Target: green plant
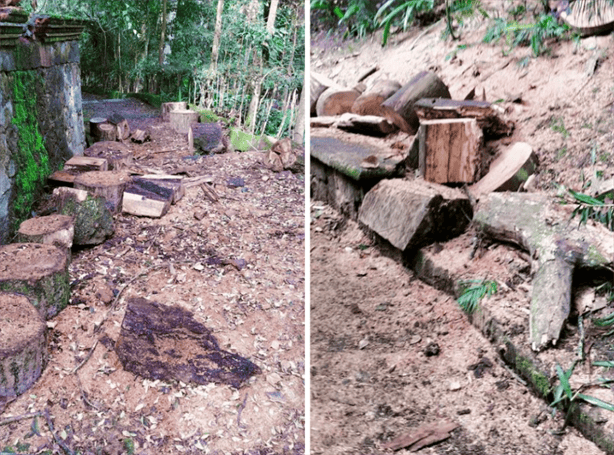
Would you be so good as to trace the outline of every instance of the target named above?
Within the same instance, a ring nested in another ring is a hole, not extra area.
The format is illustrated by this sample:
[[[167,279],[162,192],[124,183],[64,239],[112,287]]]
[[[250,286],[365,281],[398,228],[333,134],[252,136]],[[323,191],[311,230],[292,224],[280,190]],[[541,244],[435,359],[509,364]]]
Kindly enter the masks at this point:
[[[570,368],[566,371],[564,371],[559,364],[556,364],[555,369],[560,382],[554,391],[554,400],[549,406],[554,406],[560,403],[563,403],[570,407],[571,403],[579,399],[600,408],[614,412],[614,405],[594,397],[580,393],[581,389],[594,384],[584,384],[580,386],[574,391],[571,387],[569,380],[570,379],[577,362],[574,362]],[[602,381],[602,385],[609,381]]]
[[[401,27],[405,30],[411,25],[417,14],[424,11],[431,10],[434,8],[434,0],[406,0],[402,1],[394,0],[387,0],[378,10],[374,19],[375,23],[384,28],[383,29],[382,46],[385,46],[388,40],[391,27],[400,18]]]
[[[577,206],[572,213],[571,218],[578,216],[580,217],[579,225],[585,224],[590,219],[594,220],[606,226],[609,230],[614,231],[614,202],[612,193],[610,192],[595,197],[569,189],[568,192],[573,198],[574,202]]]
[[[473,314],[479,307],[480,301],[486,296],[491,296],[497,292],[497,285],[496,281],[484,280],[463,280],[459,282],[459,295],[457,302],[463,311],[468,314]]]
[[[562,117],[552,117],[550,127],[553,131],[560,133],[563,137],[564,139],[569,138],[570,134],[566,128]]]

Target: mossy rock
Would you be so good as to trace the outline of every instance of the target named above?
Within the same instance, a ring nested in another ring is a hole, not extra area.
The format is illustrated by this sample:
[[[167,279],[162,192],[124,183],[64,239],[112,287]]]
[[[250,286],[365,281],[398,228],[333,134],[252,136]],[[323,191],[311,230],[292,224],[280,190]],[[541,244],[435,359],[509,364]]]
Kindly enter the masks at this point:
[[[274,142],[266,136],[253,135],[242,131],[236,128],[232,128],[230,132],[230,141],[234,150],[239,151],[261,150],[269,150]]]

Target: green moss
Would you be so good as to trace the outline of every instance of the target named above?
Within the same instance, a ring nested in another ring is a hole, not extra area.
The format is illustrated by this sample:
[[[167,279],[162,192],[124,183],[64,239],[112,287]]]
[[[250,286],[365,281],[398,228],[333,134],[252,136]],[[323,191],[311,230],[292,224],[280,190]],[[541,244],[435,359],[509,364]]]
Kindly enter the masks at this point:
[[[16,165],[15,186],[15,196],[12,203],[13,219],[13,230],[17,230],[21,222],[29,218],[36,194],[41,191],[47,176],[51,173],[48,153],[44,146],[44,142],[38,127],[36,87],[39,77],[33,72],[18,71],[13,73],[14,115],[11,122],[16,127],[18,140],[17,149],[13,151],[13,159]]]
[[[593,267],[605,266],[610,262],[599,252],[598,248],[593,245],[590,245],[587,252],[587,258],[588,266]]]
[[[125,438],[123,442],[124,442],[124,446],[126,451],[128,455],[130,455],[134,454],[135,449],[135,445],[133,440],[130,438]]]
[[[519,373],[530,382],[533,387],[541,397],[546,398],[551,394],[551,388],[549,378],[544,374],[536,369],[532,362],[528,359],[518,354],[516,358],[515,366]]]
[[[261,138],[259,136],[255,136],[235,128],[232,128],[230,134],[230,141],[235,151],[247,151],[257,149],[257,145]]]

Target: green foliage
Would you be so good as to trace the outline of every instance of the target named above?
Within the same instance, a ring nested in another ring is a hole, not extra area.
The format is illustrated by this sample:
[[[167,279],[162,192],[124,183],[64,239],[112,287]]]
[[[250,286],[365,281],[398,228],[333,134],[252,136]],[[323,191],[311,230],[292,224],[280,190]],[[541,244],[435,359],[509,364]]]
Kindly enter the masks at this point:
[[[128,455],[133,455],[135,451],[135,446],[134,441],[130,438],[125,438],[123,441],[125,450]]]
[[[554,390],[554,400],[549,406],[554,406],[562,402],[568,405],[579,399],[584,401],[590,404],[612,412],[614,412],[614,405],[594,397],[580,393],[581,387],[574,392],[572,389],[569,381],[575,367],[576,363],[575,361],[570,368],[566,371],[563,370],[559,364],[556,364],[555,369],[560,382]]]
[[[554,131],[559,133],[564,137],[562,138],[567,139],[570,135],[569,131],[566,128],[564,123],[564,119],[561,117],[557,118],[553,117],[551,120],[550,128]]]
[[[486,296],[494,295],[497,291],[497,283],[494,281],[487,280],[464,280],[459,283],[459,291],[460,295],[457,300],[458,304],[465,313],[472,314],[479,308],[480,301]]]
[[[570,26],[559,24],[556,18],[550,15],[541,14],[535,22],[526,23],[522,23],[514,19],[510,21],[504,18],[495,18],[484,37],[482,42],[489,43],[496,42],[505,37],[506,47],[505,53],[509,53],[514,48],[520,46],[530,46],[533,54],[536,57],[544,53],[547,49],[545,44],[546,40],[553,38],[570,38]]]
[[[29,72],[18,71],[13,73],[14,114],[11,123],[15,126],[18,138],[17,145],[17,150],[13,151],[12,156],[17,168],[15,179],[16,189],[12,206],[14,223],[13,229],[17,229],[22,221],[30,217],[30,212],[36,195],[43,187],[46,177],[51,173],[48,153],[44,146],[43,139],[38,129],[36,87],[38,75]]]
[[[374,19],[375,23],[384,28],[383,29],[382,45],[385,46],[388,40],[390,31],[392,25],[400,25],[404,31],[412,24],[417,14],[434,8],[434,0],[387,0],[378,10]]]
[[[590,219],[594,220],[606,226],[609,230],[614,231],[614,198],[611,192],[605,193],[597,197],[595,197],[569,189],[568,192],[573,197],[576,207],[572,213],[572,219],[579,215],[579,225],[585,224]]]

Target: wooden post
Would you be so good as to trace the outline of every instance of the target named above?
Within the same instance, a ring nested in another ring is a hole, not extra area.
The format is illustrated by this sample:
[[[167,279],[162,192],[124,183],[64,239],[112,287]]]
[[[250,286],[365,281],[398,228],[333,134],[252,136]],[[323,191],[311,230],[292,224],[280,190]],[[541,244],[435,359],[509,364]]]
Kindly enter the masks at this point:
[[[419,168],[425,180],[437,183],[472,183],[479,177],[480,151],[483,135],[475,119],[447,119],[427,121],[421,124],[419,134]]]

